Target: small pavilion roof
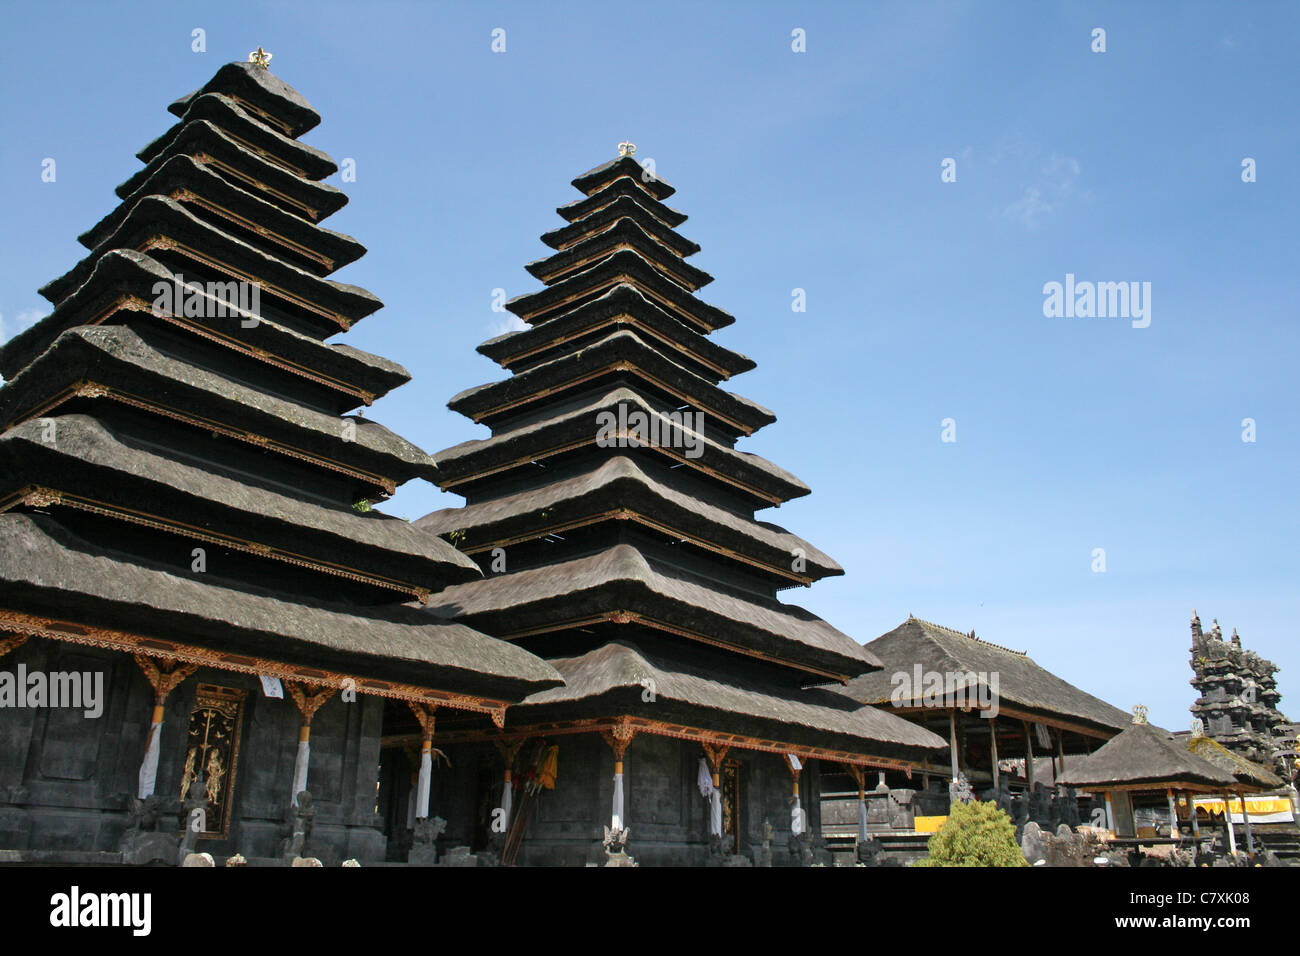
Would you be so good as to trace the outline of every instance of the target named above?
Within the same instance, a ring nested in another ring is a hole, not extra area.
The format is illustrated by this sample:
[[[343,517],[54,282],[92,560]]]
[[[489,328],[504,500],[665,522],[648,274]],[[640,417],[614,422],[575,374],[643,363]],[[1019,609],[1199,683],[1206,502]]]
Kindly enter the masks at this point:
[[[1203,759],[1169,737],[1167,733],[1148,723],[1131,723],[1127,728],[1090,755],[1070,764],[1056,779],[1059,784],[1086,789],[1196,789],[1214,791],[1237,789],[1238,782],[1234,774]]]
[[[1130,715],[1063,680],[1040,666],[1027,655],[915,617],[910,617],[905,623],[865,645],[884,663],[884,670],[855,679],[845,691],[867,703],[888,703],[896,686],[890,675],[901,672],[911,675],[918,663],[925,672],[999,674],[998,694],[1001,700],[1041,714],[1056,714],[1072,720],[1080,720],[1101,728],[1122,729],[1130,723]]]
[[[1208,736],[1193,736],[1186,739],[1187,749],[1193,754],[1223,770],[1233,774],[1239,784],[1249,788],[1265,790],[1283,787],[1284,781],[1270,770],[1233,752]]]

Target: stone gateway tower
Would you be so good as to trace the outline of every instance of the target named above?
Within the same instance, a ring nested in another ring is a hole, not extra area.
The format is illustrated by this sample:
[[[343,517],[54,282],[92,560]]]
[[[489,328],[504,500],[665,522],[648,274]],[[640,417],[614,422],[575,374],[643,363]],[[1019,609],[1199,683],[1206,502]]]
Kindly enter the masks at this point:
[[[627,849],[639,862],[808,861],[818,823],[820,766],[846,767],[861,786],[866,768],[908,769],[941,738],[890,713],[857,703],[833,688],[881,665],[861,644],[800,607],[778,601],[778,592],[843,571],[818,548],[755,513],[810,492],[807,486],[777,465],[737,448],[738,442],[776,419],[765,407],[720,386],[755,363],[709,337],[735,319],[694,294],[712,278],[686,260],[700,248],[676,230],[687,217],[665,203],[675,190],[635,161],[631,144],[621,144],[620,156],[572,180],[582,197],[557,209],[566,224],[541,237],[554,253],[526,267],[545,287],[506,304],[529,328],[487,341],[478,350],[510,372],[509,378],[457,394],[449,406],[492,432],[437,454],[436,484],[466,498],[466,506],[436,512],[418,520],[479,563],[485,578],[450,587],[432,598],[433,611],[543,656],[564,676],[566,686],[533,694],[509,710],[505,728],[447,725],[439,740],[478,749],[486,780],[508,787],[535,772],[538,752],[548,752],[559,776],[534,806],[515,803],[504,838],[507,861],[583,862],[608,828],[630,830]]]

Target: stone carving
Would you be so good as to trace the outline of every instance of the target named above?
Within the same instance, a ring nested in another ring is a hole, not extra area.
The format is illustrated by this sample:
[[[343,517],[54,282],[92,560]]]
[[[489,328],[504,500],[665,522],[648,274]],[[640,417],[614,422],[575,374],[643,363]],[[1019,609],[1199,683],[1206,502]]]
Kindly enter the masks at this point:
[[[412,834],[412,842],[408,857],[408,863],[419,865],[431,866],[436,864],[438,858],[436,842],[446,829],[447,821],[440,817],[416,819]]]
[[[302,856],[303,850],[310,835],[314,818],[314,810],[310,791],[304,790],[298,793],[296,806],[292,805],[286,809],[284,830],[286,834],[280,848],[280,856],[285,859],[293,860]]]
[[[605,866],[610,867],[633,867],[638,865],[633,858],[626,853],[626,846],[630,832],[630,828],[613,828],[606,826],[604,830],[604,837],[602,845],[607,858]]]
[[[129,801],[128,826],[119,845],[123,861],[127,865],[169,864],[178,859],[180,843],[175,824],[180,816],[180,804],[173,800],[166,801],[155,794],[142,800],[132,796]]]

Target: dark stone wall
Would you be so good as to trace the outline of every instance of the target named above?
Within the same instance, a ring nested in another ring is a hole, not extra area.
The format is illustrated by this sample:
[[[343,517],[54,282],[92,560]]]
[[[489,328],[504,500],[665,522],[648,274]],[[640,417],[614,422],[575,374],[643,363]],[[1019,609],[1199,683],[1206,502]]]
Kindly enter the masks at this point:
[[[628,852],[642,865],[704,865],[708,860],[708,806],[697,787],[698,760],[703,753],[697,743],[641,733],[631,743],[624,761],[625,823],[631,834]],[[600,845],[612,811],[614,760],[611,748],[596,733],[554,737],[560,748],[556,789],[544,792],[520,850],[517,865],[582,865],[606,860]],[[493,747],[480,745],[444,747],[453,765],[434,770],[430,812],[447,820],[446,846],[475,846],[475,826],[486,787],[493,807],[499,804],[503,764]],[[791,778],[781,755],[732,750],[727,756],[740,762],[740,853],[752,857],[754,848],[762,842],[764,821],[771,822],[774,866],[789,863]],[[814,760],[801,776],[801,800],[812,834],[820,833],[820,792],[818,764]]]
[[[0,850],[115,851],[127,826],[129,798],[135,794],[153,703],[153,690],[134,661],[126,654],[33,638],[0,660],[0,670],[15,672],[20,662],[30,671],[101,671],[104,675],[104,710],[98,719],[87,719],[79,709],[0,708]],[[188,723],[199,682],[246,690],[228,838],[199,840],[198,850],[222,856],[239,852],[249,857],[277,855],[289,802],[301,718],[292,700],[266,698],[257,677],[202,668],[170,694],[165,707],[157,785],[158,795],[179,799]],[[362,694],[348,704],[337,694],[317,712],[313,724],[308,782],[315,804],[314,834],[306,850],[331,865],[353,856],[365,862],[383,859],[385,840],[375,806],[383,702]]]

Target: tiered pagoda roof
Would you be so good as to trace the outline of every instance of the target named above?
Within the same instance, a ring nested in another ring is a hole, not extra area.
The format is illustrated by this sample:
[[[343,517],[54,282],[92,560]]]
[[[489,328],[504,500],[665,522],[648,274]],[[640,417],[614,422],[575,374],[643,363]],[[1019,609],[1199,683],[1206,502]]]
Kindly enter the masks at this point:
[[[296,139],[321,120],[305,99],[261,64],[232,62],[200,89],[170,106],[180,121],[137,154],[146,166],[116,189],[122,204],[79,238],[90,254],[42,289],[54,312],[0,348],[0,475],[0,628],[254,672],[315,679],[360,678],[359,689],[415,701],[445,701],[501,719],[505,702],[561,682],[554,668],[520,648],[405,606],[449,585],[481,577],[476,564],[431,533],[368,508],[411,478],[437,475],[429,455],[357,411],[410,378],[395,362],[326,340],[376,312],[383,304],[366,290],[327,277],[365,252],[358,241],[319,224],[348,201],[341,191],[320,181],[338,170],[327,154]]]
[[[843,683],[880,665],[859,643],[802,608],[778,600],[778,591],[844,572],[830,557],[785,529],[755,517],[757,511],[809,493],[808,486],[779,466],[736,448],[737,441],[776,421],[769,409],[720,385],[755,363],[708,337],[735,319],[694,294],[712,278],[685,260],[700,248],[676,231],[687,217],[663,203],[675,190],[626,154],[573,180],[584,197],[557,210],[569,223],[541,237],[556,252],[526,267],[545,287],[506,303],[529,327],[487,341],[478,350],[512,373],[507,379],[465,390],[449,406],[490,429],[491,436],[460,444],[437,455],[436,484],[466,497],[466,506],[433,512],[415,524],[441,535],[479,563],[486,578],[449,586],[430,602],[434,612],[520,644],[551,660],[567,686],[533,695],[511,710],[508,726],[620,715],[718,730],[745,728],[758,750],[809,745],[905,760],[943,742],[928,731],[818,685]]]

